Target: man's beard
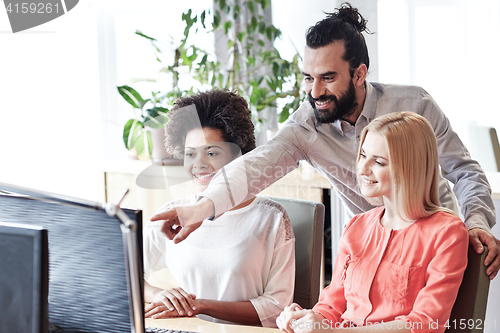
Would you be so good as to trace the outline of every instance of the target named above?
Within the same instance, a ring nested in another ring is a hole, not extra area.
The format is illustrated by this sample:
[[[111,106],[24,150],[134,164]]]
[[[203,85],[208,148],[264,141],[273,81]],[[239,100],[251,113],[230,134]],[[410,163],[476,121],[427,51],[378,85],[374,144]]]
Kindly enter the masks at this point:
[[[342,119],[346,116],[353,114],[354,110],[358,105],[356,101],[356,93],[354,85],[351,80],[349,87],[345,93],[338,99],[335,95],[323,95],[314,100],[310,92],[308,95],[308,99],[310,103],[314,110],[314,113],[318,123],[332,123],[337,120]],[[330,110],[325,109],[323,110],[318,110],[315,103],[317,101],[328,101],[333,100],[333,108]]]

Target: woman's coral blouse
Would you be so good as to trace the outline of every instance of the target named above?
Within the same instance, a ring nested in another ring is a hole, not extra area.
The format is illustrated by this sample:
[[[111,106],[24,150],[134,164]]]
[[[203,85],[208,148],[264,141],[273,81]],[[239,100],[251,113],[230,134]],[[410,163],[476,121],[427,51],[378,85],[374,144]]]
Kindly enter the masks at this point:
[[[345,229],[340,241],[339,252],[334,266],[331,284],[321,292],[319,301],[312,310],[322,314],[330,324],[341,323],[349,323],[359,326],[391,321],[396,319],[405,321],[412,332],[444,332],[444,326],[450,315],[467,264],[468,234],[465,224],[457,217],[448,213],[440,212],[417,221],[404,229],[396,230],[384,228],[380,221],[385,207],[378,207],[353,218]]]

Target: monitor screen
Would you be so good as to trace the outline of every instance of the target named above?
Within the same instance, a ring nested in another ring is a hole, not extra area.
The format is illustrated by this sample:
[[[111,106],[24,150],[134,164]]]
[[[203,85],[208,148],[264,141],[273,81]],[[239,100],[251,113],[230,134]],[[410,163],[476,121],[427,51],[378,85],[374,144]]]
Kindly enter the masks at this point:
[[[47,318],[48,268],[48,251],[47,230],[36,226],[6,223],[2,223],[0,218],[0,332],[44,333],[48,331]]]
[[[49,327],[51,332],[135,332],[129,279],[121,222],[116,216],[109,216],[100,205],[90,202],[78,201],[25,189],[16,192],[22,195],[2,195],[2,190],[12,192],[12,186],[0,183],[0,222],[21,223],[40,226],[48,230],[49,256],[49,280],[48,307]],[[137,230],[142,231],[142,211],[124,209],[125,214],[133,221],[137,222]],[[133,232],[134,236],[139,248],[142,248],[142,232]],[[137,251],[139,256],[137,267],[142,277],[142,251]],[[141,296],[143,288],[140,284]],[[140,304],[145,304],[141,298]]]

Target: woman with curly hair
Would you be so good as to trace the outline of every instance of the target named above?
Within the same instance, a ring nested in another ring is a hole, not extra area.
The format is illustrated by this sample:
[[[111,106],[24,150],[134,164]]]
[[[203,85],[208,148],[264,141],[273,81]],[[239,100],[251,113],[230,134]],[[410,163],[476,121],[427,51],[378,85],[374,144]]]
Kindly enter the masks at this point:
[[[144,231],[145,298],[151,304],[146,307],[146,317],[161,318],[196,315],[201,318],[217,322],[227,322],[276,328],[276,319],[283,308],[291,303],[293,295],[295,267],[294,238],[288,215],[282,206],[268,199],[256,196],[250,199],[212,221],[205,221],[196,236],[180,244],[175,244],[162,233],[163,221],[150,221]],[[184,166],[198,190],[202,191],[206,188],[215,174],[225,165],[237,157],[255,148],[254,129],[246,101],[237,94],[223,90],[213,90],[178,99],[168,115],[168,121],[165,127],[166,138],[165,145],[169,153],[184,156]],[[152,286],[147,281],[151,272],[167,267],[179,283],[179,287],[166,290]],[[188,198],[171,201],[157,211],[162,212],[174,206],[192,204],[199,198],[195,195]]]

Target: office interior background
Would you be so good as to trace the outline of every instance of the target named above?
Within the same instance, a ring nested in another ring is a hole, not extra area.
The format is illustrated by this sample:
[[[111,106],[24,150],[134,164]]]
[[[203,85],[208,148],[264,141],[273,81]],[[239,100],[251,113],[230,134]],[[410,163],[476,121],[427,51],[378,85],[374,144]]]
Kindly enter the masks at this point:
[[[2,144],[2,162],[0,166],[0,181],[13,183],[95,200],[103,200],[102,161],[108,159],[127,159],[127,152],[121,140],[121,132],[124,124],[134,113],[117,92],[116,85],[129,84],[132,78],[158,76],[158,70],[151,46],[143,39],[134,34],[136,28],[165,41],[182,35],[181,13],[188,9],[201,10],[209,7],[212,1],[192,0],[187,2],[167,0],[144,0],[140,2],[125,0],[82,0],[73,10],[55,20],[29,30],[11,34],[6,12],[0,10],[0,37],[2,48],[0,66],[0,89],[2,97],[0,117],[0,137]],[[495,60],[500,56],[500,0],[354,0],[353,4],[359,7],[369,21],[369,29],[375,33],[367,37],[371,60],[368,80],[388,83],[413,84],[423,86],[439,104],[466,145],[471,146],[467,123],[474,121],[480,124],[500,128],[497,97],[500,90],[500,69]],[[341,2],[320,0],[298,1],[272,0],[273,22],[284,34],[276,44],[284,57],[292,55],[295,47],[302,55],[304,46],[304,31],[324,16],[323,11],[332,11]],[[206,48],[213,47],[209,38],[202,38]]]
[[[26,31],[12,34],[6,12],[0,10],[0,96],[0,134],[1,146],[0,181],[97,201],[104,201],[104,183],[102,165],[108,160],[124,160],[129,157],[121,138],[124,124],[134,113],[118,94],[116,86],[130,83],[133,78],[154,77],[161,81],[151,45],[133,33],[138,30],[162,40],[179,40],[182,33],[181,14],[187,10],[200,11],[211,6],[213,1],[201,0],[180,1],[166,0],[81,0],[73,10],[55,20]],[[474,121],[481,125],[500,128],[500,115],[498,104],[500,68],[496,61],[500,56],[500,0],[352,0],[368,20],[368,27],[374,34],[367,36],[371,62],[367,80],[386,83],[419,85],[428,91],[438,103],[467,147],[474,141],[468,130],[469,123]],[[282,30],[283,36],[274,44],[285,58],[291,57],[296,49],[303,55],[305,30],[339,5],[341,0],[272,0],[272,19],[274,25]],[[213,48],[213,39],[200,35],[200,45],[208,49]]]

